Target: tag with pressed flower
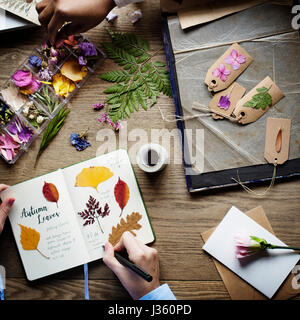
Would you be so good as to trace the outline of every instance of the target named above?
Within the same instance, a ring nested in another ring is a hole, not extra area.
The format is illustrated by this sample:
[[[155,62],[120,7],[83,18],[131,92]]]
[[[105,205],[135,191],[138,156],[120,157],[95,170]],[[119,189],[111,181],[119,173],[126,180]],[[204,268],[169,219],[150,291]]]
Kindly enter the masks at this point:
[[[257,120],[273,106],[282,99],[284,95],[277,85],[274,83],[270,77],[267,77],[262,81],[255,87],[237,103],[236,107],[233,112],[234,116],[237,118],[239,123],[243,124],[247,124],[253,122]]]
[[[291,119],[275,118],[268,118],[266,127],[265,148],[264,158],[270,163],[276,164],[282,164],[288,160],[289,154],[290,135],[291,123]]]
[[[205,83],[208,87],[209,91],[217,92],[225,89],[229,87],[240,74],[252,63],[253,59],[241,46],[234,42],[226,51],[209,69],[206,75]]]
[[[246,90],[244,87],[235,82],[229,87],[229,88],[221,92],[215,94],[209,104],[210,110],[215,114],[222,117],[229,118],[233,111],[237,103],[242,97],[245,94]]]

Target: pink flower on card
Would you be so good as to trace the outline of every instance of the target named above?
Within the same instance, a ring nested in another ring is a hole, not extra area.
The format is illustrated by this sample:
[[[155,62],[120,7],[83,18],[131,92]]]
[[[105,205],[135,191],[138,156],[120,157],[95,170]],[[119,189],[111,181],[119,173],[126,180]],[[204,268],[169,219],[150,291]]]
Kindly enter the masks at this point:
[[[240,67],[240,65],[246,62],[246,57],[242,55],[239,55],[237,51],[234,49],[233,49],[230,54],[231,55],[225,58],[225,63],[232,65],[232,66],[234,70],[238,70]]]
[[[217,68],[212,72],[213,76],[218,77],[216,78],[220,77],[220,78],[224,83],[227,79],[227,76],[231,74],[230,70],[226,69],[224,64],[220,64],[219,68]]]
[[[257,253],[262,250],[261,245],[257,242],[252,239],[250,235],[245,232],[238,232],[234,238],[235,244],[235,253],[237,258],[239,259],[247,257]]]

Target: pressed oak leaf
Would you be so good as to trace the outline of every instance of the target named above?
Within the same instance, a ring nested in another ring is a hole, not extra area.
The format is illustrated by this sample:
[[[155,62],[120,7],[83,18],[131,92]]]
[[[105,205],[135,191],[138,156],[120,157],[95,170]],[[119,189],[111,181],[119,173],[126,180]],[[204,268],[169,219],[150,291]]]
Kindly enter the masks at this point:
[[[19,224],[19,225],[21,229],[20,241],[23,249],[26,250],[36,250],[44,257],[48,259],[50,258],[46,256],[38,249],[38,245],[40,240],[40,233],[38,232],[34,229]]]
[[[105,167],[97,166],[93,166],[91,167],[82,169],[82,171],[76,176],[76,180],[75,187],[91,187],[95,189],[97,192],[97,188],[99,184],[107,180],[113,176],[113,172],[111,172],[109,168]]]
[[[52,202],[56,202],[56,203],[58,207],[57,201],[58,203],[59,197],[59,193],[55,185],[51,183],[44,182],[43,190],[43,194],[47,201]]]
[[[133,230],[138,230],[142,228],[142,227],[143,226],[138,223],[142,216],[140,213],[136,212],[132,212],[132,214],[131,215],[127,215],[126,220],[126,221],[122,218],[119,223],[116,227],[112,227],[112,231],[109,235],[109,241],[113,246],[117,244],[121,238],[123,233],[126,231],[130,231],[133,236],[137,236]]]
[[[120,216],[122,215],[124,207],[127,205],[129,198],[130,193],[128,185],[124,181],[119,178],[119,179],[116,185],[115,184],[114,192],[115,198],[121,209],[121,213]]]

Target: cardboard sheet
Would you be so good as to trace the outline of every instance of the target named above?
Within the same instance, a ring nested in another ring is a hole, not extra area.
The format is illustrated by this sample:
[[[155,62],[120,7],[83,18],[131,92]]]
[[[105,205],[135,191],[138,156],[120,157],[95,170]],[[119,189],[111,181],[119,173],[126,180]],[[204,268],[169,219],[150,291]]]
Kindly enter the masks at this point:
[[[202,117],[185,120],[185,129],[204,129],[204,168],[197,163],[203,163],[202,159],[195,161],[195,170],[200,173],[205,173],[268,163],[264,158],[265,138],[265,127],[267,117],[292,119],[289,160],[300,158],[300,143],[299,139],[300,125],[300,114],[295,106],[300,104],[300,92],[299,88],[300,76],[300,65],[294,63],[300,57],[300,43],[299,32],[292,29],[290,7],[270,4],[263,4],[200,26],[183,31],[180,26],[178,18],[174,16],[168,17],[168,25],[175,58],[175,64],[181,103],[184,117],[194,116],[202,113],[193,109],[194,101],[208,107],[212,98],[204,82],[207,71],[216,60],[229,48],[232,43],[237,42],[250,54],[254,61],[235,81],[246,89],[247,94],[250,90],[269,75],[286,96],[255,122],[243,125],[226,120],[215,120],[211,117]],[[192,158],[195,153],[193,149],[198,147],[195,142],[189,153]],[[247,38],[256,39],[247,42]],[[236,178],[236,172],[231,176]],[[256,23],[252,24],[254,18]]]
[[[233,300],[265,300],[266,297],[238,276],[225,266],[213,258],[213,260],[220,275],[230,295]],[[288,299],[296,295],[300,294],[300,289],[297,290],[292,287],[292,280],[295,275],[291,273],[274,296],[273,299],[278,300],[283,300]],[[268,220],[262,207],[260,206],[245,213],[255,221],[267,230],[273,234],[275,234]],[[212,228],[200,234],[204,242],[206,242],[214,231],[216,228]]]

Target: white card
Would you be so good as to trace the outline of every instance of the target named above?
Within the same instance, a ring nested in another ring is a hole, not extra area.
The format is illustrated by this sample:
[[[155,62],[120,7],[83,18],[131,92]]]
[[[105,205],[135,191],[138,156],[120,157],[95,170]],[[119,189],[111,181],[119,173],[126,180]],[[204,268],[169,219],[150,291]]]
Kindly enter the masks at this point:
[[[300,255],[293,250],[279,249],[268,250],[247,258],[245,260],[236,258],[235,253],[235,244],[234,237],[239,232],[246,232],[254,236],[265,239],[267,242],[275,245],[286,246],[283,242],[235,207],[232,207],[215,230],[203,247],[203,249],[239,276],[270,299],[274,295],[291,271],[300,259]]]

